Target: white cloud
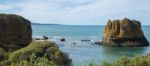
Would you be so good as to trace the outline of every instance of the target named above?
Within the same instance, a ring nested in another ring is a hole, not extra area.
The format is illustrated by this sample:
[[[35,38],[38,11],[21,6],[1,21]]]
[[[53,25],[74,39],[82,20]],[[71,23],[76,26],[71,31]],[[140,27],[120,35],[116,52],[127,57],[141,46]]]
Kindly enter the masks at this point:
[[[33,22],[44,23],[51,23],[70,24],[105,24],[107,19],[112,18],[114,19],[119,18],[127,17],[132,18],[137,18],[140,20],[146,21],[144,20],[149,18],[146,17],[150,17],[145,15],[150,15],[149,13],[150,11],[149,3],[150,1],[148,0],[21,0],[23,1],[13,2],[7,2],[0,4],[0,11],[6,13],[13,13],[21,15],[29,19]],[[141,18],[139,17],[142,16]],[[146,23],[148,22],[143,22]],[[140,15],[137,15],[138,14]]]

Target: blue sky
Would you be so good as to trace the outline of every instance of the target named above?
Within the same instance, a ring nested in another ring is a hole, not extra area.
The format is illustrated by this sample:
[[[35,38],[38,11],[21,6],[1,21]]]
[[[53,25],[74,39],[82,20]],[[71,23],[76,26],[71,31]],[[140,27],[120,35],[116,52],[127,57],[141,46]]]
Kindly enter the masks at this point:
[[[142,25],[150,25],[150,0],[0,0],[0,13],[11,13],[21,15],[29,20],[34,23],[48,23],[57,24],[76,25],[104,25],[106,24],[108,19],[121,19],[125,17],[132,19],[136,19],[140,21],[141,21]]]

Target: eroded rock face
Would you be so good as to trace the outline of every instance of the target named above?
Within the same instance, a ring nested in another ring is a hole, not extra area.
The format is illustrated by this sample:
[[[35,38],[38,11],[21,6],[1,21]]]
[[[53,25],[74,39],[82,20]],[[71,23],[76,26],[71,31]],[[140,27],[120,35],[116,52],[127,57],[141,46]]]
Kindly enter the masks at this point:
[[[32,33],[31,22],[28,20],[20,16],[12,14],[0,14],[0,36],[1,34],[0,39],[0,47],[3,48],[3,49],[8,51],[9,50],[13,50],[21,48],[27,46],[32,40]]]
[[[120,47],[136,47],[134,46],[138,47],[136,46],[140,47],[143,46],[148,46],[149,44],[149,43],[145,37],[143,32],[141,28],[141,23],[139,21],[127,19],[128,18],[125,18],[121,20],[112,20],[114,21],[109,20],[104,30],[104,34],[103,41],[102,40],[103,45],[113,46]]]

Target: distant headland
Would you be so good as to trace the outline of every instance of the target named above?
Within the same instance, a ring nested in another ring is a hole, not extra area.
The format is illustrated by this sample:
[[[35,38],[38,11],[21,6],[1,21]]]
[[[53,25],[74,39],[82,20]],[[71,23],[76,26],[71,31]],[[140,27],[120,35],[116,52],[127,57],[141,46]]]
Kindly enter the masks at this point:
[[[47,24],[39,23],[30,23],[33,25],[64,25],[62,24],[49,24],[45,23]]]

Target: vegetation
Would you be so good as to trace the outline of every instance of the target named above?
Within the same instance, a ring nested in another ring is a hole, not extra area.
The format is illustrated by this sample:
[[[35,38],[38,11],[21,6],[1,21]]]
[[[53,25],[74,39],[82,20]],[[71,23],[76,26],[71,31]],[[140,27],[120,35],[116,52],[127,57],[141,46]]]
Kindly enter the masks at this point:
[[[28,60],[23,60],[17,63],[11,63],[10,66],[57,66],[57,65],[48,60],[46,57],[35,57],[37,56],[33,53],[30,57],[30,58],[29,62]]]
[[[110,63],[106,62],[103,62],[102,65],[100,65],[92,63],[91,63],[86,66],[150,66],[150,55],[146,55],[148,56],[138,56],[130,59],[124,56],[120,58],[117,62]]]
[[[0,66],[61,66],[59,65],[64,66],[71,66],[71,59],[69,59],[69,55],[68,54],[63,52],[59,50],[58,46],[51,42],[47,41],[37,41],[33,42],[28,46],[19,50],[11,52],[6,53],[8,52],[6,52],[2,49],[0,49],[1,53],[0,54]]]
[[[7,59],[7,57],[8,53],[1,48],[0,49],[0,61]]]

